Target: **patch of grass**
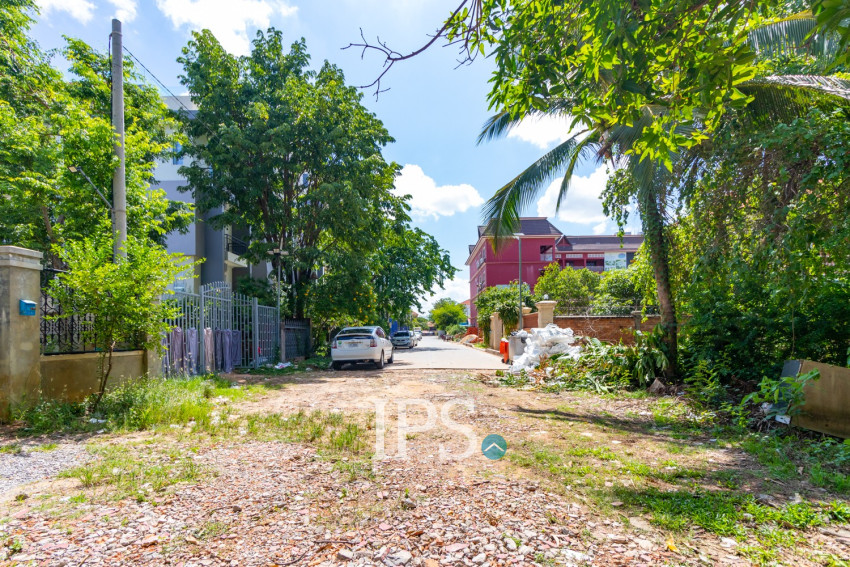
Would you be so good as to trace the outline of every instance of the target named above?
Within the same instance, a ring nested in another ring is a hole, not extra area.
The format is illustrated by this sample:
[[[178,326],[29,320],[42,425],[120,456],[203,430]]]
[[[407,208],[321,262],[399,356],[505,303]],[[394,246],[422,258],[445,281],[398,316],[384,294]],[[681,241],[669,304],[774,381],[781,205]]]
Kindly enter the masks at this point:
[[[771,477],[780,480],[807,478],[815,486],[840,494],[850,494],[850,443],[842,442],[829,438],[814,440],[807,438],[801,433],[792,430],[783,432],[764,435],[749,435],[742,438],[738,444],[740,448],[756,457],[761,464],[766,467]]]
[[[211,539],[219,536],[227,532],[228,526],[222,522],[216,521],[211,521],[205,523],[196,530],[195,529],[194,536],[200,540]]]
[[[36,452],[48,452],[54,450],[58,448],[58,444],[54,443],[50,443],[42,445],[33,448],[31,451]]]
[[[752,495],[726,491],[682,490],[666,492],[653,488],[637,490],[616,487],[614,492],[625,504],[640,507],[652,513],[654,523],[669,530],[684,531],[695,525],[721,536],[745,537],[748,526],[782,526],[799,530],[803,530],[833,522],[846,522],[844,515],[846,506],[836,503],[822,508],[805,502],[774,508],[759,504]],[[789,535],[774,531],[761,531],[763,538],[781,537],[790,542]]]
[[[19,444],[15,443],[11,443],[6,445],[0,446],[0,454],[18,454],[22,453],[23,449]]]
[[[360,478],[372,479],[375,477],[374,470],[370,461],[366,460],[356,460],[352,461],[348,460],[337,460],[333,466],[333,470],[341,472],[348,475],[349,482],[352,482]]]
[[[13,555],[19,553],[23,550],[23,542],[20,538],[16,537],[7,537],[3,543],[3,545],[7,548],[9,555]]]
[[[288,442],[302,442],[316,444],[320,452],[330,456],[342,454],[363,454],[367,446],[366,429],[356,422],[337,412],[327,413],[316,411],[309,413],[300,411],[287,416],[280,414],[252,414],[234,422],[228,426],[243,428],[246,435],[263,440],[280,440]]]
[[[55,432],[128,431],[147,430],[165,427],[192,424],[203,427],[213,424],[229,412],[227,407],[230,403],[245,399],[262,390],[260,386],[241,387],[213,375],[188,379],[174,378],[143,378],[125,383],[106,392],[95,414],[87,415],[87,402],[76,403],[44,400],[35,406],[17,411],[15,417],[24,424],[22,432],[27,435],[36,435]]]
[[[170,486],[182,482],[195,482],[201,478],[202,472],[198,464],[190,457],[173,458],[141,445],[124,444],[92,446],[88,448],[97,458],[83,465],[63,472],[60,476],[78,479],[85,488],[105,487],[110,497],[116,500],[132,497],[141,502],[150,500]]]

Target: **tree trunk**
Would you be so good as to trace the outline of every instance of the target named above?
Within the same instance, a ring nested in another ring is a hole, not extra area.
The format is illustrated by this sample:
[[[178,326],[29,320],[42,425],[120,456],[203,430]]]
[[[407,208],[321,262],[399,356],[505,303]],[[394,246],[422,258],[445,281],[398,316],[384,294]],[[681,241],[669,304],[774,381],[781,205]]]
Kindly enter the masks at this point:
[[[642,217],[644,231],[656,285],[661,317],[660,325],[663,332],[663,342],[666,347],[669,365],[663,377],[669,382],[675,380],[678,374],[677,339],[677,323],[674,300],[670,283],[668,245],[664,232],[664,221],[657,190],[654,186],[640,191],[640,206],[643,212]]]
[[[102,399],[112,367],[112,357],[115,344],[113,343],[108,349],[107,351],[100,356],[99,365],[99,386],[97,394],[94,400],[89,407],[89,413],[94,413]]]

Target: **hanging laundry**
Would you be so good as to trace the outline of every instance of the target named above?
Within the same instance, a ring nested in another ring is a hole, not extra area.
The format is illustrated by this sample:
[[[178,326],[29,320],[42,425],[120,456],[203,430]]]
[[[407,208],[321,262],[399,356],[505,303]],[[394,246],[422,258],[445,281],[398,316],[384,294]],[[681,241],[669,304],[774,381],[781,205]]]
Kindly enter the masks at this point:
[[[197,328],[192,327],[185,330],[186,360],[187,373],[193,375],[198,374],[198,361],[199,349]]]
[[[210,328],[204,328],[204,373],[208,373],[214,370],[215,353],[214,350],[214,339],[213,330]]]
[[[173,327],[170,336],[170,344],[169,344],[171,368],[171,372],[176,373],[182,373],[184,370],[184,352],[183,329],[179,327]]]

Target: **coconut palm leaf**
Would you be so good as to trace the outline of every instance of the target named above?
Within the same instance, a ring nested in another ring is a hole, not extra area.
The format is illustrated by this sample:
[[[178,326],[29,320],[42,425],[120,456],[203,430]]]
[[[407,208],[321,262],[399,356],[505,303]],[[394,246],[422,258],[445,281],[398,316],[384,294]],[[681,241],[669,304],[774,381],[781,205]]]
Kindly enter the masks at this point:
[[[519,227],[519,217],[522,210],[535,201],[541,189],[549,182],[553,180],[574,157],[579,152],[586,146],[580,139],[584,132],[570,138],[545,154],[495,193],[484,206],[483,216],[488,223],[488,234],[494,235],[494,245],[499,246],[503,240]]]

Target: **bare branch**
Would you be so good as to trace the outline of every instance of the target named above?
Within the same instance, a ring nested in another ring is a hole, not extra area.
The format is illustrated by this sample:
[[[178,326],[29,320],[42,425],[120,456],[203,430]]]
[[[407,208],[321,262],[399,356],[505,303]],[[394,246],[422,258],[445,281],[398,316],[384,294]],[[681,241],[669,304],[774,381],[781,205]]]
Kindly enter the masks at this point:
[[[422,53],[431,47],[441,38],[447,38],[450,30],[457,22],[458,17],[470,0],[462,0],[452,14],[426,43],[414,51],[403,54],[392,48],[378,36],[375,43],[370,43],[365,37],[361,27],[360,32],[362,43],[352,43],[340,49],[361,48],[361,59],[365,58],[367,51],[376,51],[384,55],[383,70],[371,83],[358,87],[362,89],[376,88],[374,94],[377,99],[381,93],[390,89],[381,89],[381,81],[395,63],[412,58]],[[478,26],[482,11],[481,4],[483,0],[471,0],[471,8],[468,13],[468,17],[471,23],[467,25],[463,37],[447,42],[445,46],[461,44],[460,52],[465,54],[458,62],[458,66],[471,63],[477,56],[469,50],[473,35]]]

